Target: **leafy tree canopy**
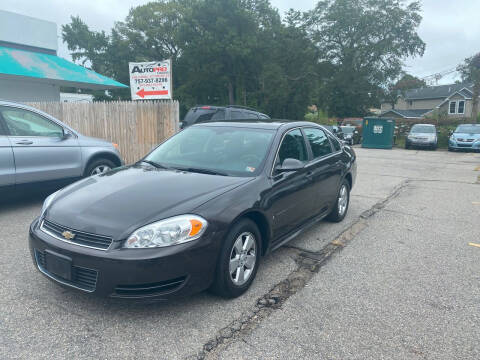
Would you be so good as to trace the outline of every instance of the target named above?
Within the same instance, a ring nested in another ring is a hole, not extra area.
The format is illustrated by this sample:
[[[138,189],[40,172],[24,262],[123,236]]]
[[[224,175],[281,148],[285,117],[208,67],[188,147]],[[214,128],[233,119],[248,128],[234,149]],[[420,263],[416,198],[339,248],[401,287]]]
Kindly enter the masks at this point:
[[[110,33],[93,31],[78,17],[72,17],[70,23],[62,26],[62,35],[75,61],[94,70],[128,84],[128,62],[172,59],[174,72],[174,96],[181,101],[182,111],[196,104],[241,104],[255,107],[275,117],[301,119],[307,111],[308,105],[314,104],[334,116],[360,116],[366,113],[366,109],[379,101],[382,88],[399,76],[402,68],[402,59],[423,54],[425,45],[415,32],[421,20],[419,2],[407,4],[400,0],[320,0],[313,10],[304,13],[292,10],[287,13],[282,20],[277,10],[273,8],[268,0],[161,0],[132,8],[124,21],[116,23]],[[118,90],[110,92],[114,98],[129,98],[129,90]]]

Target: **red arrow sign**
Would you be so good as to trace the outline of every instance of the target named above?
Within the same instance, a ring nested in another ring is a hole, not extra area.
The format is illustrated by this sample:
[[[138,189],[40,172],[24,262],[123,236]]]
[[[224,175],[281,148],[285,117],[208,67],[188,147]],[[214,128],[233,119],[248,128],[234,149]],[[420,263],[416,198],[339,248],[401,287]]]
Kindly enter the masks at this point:
[[[143,88],[136,93],[136,94],[142,98],[146,97],[144,96],[161,95],[168,95],[168,90],[149,91],[145,91]]]

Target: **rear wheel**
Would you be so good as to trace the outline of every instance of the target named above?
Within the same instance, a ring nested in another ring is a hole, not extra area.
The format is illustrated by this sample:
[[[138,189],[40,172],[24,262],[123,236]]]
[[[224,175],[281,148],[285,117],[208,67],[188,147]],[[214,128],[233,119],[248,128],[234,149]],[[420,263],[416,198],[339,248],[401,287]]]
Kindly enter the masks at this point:
[[[234,298],[243,294],[250,286],[254,280],[260,262],[261,250],[261,235],[255,223],[248,219],[243,219],[236,223],[229,232],[224,243],[219,257],[214,281],[210,289],[214,293],[225,298]]]
[[[86,177],[96,175],[103,174],[107,172],[116,167],[116,165],[110,160],[102,158],[95,160],[88,165],[85,171],[84,176]]]
[[[342,221],[345,217],[347,213],[349,205],[350,195],[350,187],[348,181],[344,179],[339,189],[335,206],[327,217],[327,220],[334,222],[338,222]]]

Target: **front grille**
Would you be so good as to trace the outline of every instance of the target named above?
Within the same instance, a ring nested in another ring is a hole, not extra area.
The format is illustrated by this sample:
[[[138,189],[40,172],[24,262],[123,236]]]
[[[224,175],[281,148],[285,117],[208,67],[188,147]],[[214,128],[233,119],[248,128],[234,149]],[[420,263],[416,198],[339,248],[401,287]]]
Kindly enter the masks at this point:
[[[117,296],[128,297],[133,297],[154,295],[158,295],[168,293],[178,289],[185,281],[186,277],[185,276],[161,282],[144,284],[126,285],[118,285],[115,289],[115,293]]]
[[[95,291],[98,274],[98,271],[95,270],[77,266],[72,266],[72,280],[64,279],[56,275],[51,273],[46,270],[47,265],[46,262],[45,253],[35,249],[34,251],[37,264],[40,271],[52,278],[60,282],[86,291],[91,292]]]
[[[457,143],[457,146],[460,147],[472,147],[472,144],[463,144]]]
[[[111,244],[113,239],[110,237],[99,235],[87,233],[75,230],[59,225],[47,220],[43,220],[41,227],[42,231],[43,231],[61,240],[71,243],[79,245],[103,250],[107,250]],[[67,240],[62,234],[66,231],[68,231],[75,235],[73,239]]]

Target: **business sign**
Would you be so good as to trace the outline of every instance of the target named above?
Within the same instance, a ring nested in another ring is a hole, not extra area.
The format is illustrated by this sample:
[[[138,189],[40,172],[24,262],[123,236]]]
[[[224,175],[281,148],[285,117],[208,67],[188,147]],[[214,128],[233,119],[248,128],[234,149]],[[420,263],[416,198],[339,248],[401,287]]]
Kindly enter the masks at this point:
[[[162,61],[147,62],[135,63],[129,62],[130,83],[131,95],[132,100],[153,99],[172,99],[171,60],[166,60]]]

